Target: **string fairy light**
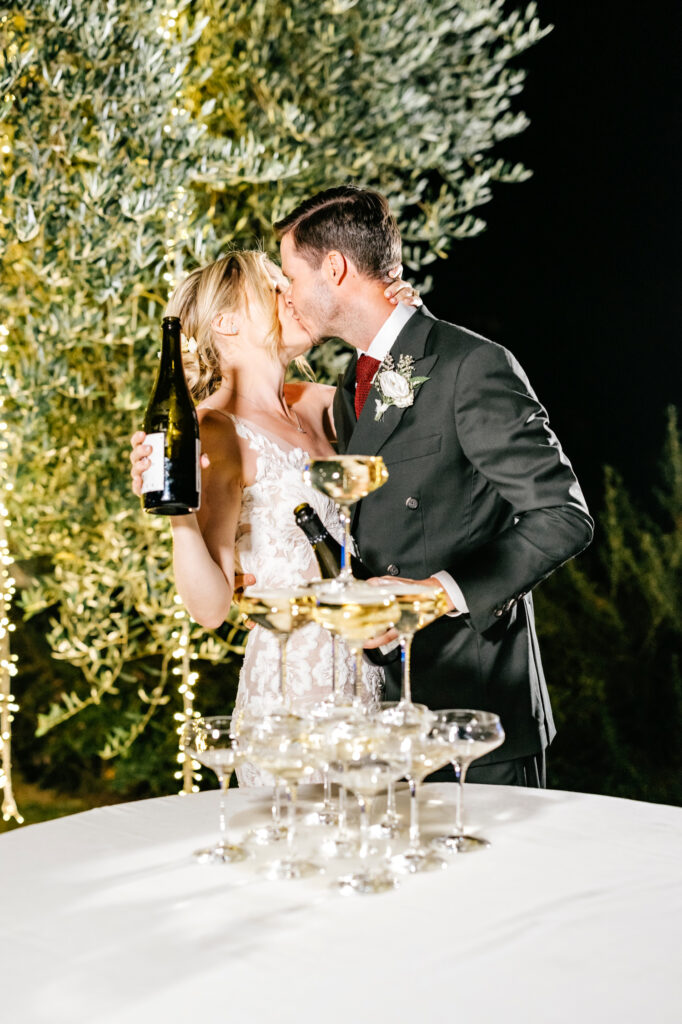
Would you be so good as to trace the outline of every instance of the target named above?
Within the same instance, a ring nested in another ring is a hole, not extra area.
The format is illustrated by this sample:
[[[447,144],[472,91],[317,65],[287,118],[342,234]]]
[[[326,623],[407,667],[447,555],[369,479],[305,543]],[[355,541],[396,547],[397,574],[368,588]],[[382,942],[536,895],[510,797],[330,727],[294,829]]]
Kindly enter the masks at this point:
[[[171,656],[176,663],[171,672],[179,677],[178,692],[182,700],[182,711],[176,713],[174,717],[177,723],[178,745],[177,761],[180,768],[175,772],[175,778],[182,781],[181,793],[188,794],[199,790],[198,782],[201,778],[199,771],[200,765],[185,753],[182,738],[184,726],[198,714],[194,709],[194,689],[199,677],[199,673],[191,669],[191,662],[196,656],[190,650],[190,619],[177,593],[173,598],[177,607],[174,613],[174,619],[179,628],[172,632],[171,638],[176,644]],[[186,228],[183,228],[183,214],[187,196],[184,188],[180,186],[168,207],[166,222],[164,262],[166,267],[163,277],[170,295],[181,279],[183,270],[182,243],[187,237]]]
[[[2,492],[12,492],[13,484],[9,477],[9,466],[5,455],[9,448],[8,425],[2,414],[4,410],[4,397],[0,396],[0,701],[0,788],[3,794],[1,809],[3,820],[7,821],[13,818],[21,824],[24,820],[19,812],[13,792],[11,755],[12,723],[19,708],[12,690],[12,681],[17,673],[17,655],[11,653],[10,638],[15,626],[10,620],[11,601],[15,593],[15,581],[11,569],[14,560],[9,550],[8,532],[11,522]],[[0,324],[0,354],[8,351],[9,328],[4,324]]]
[[[176,594],[173,601],[179,606],[174,613],[174,618],[180,628],[173,631],[171,638],[176,644],[171,656],[177,663],[172,669],[172,674],[180,678],[178,690],[183,702],[183,711],[175,713],[174,718],[178,724],[176,729],[179,739],[179,747],[177,761],[180,767],[175,773],[175,778],[182,781],[182,795],[199,791],[198,783],[201,778],[199,771],[200,765],[185,753],[182,738],[184,726],[199,714],[194,709],[194,689],[199,674],[191,669],[192,654],[190,648],[190,623],[188,614],[181,606],[181,598]]]
[[[175,712],[176,732],[178,736],[177,769],[174,775],[175,779],[182,782],[181,794],[188,794],[199,790],[198,783],[201,779],[200,765],[185,753],[182,737],[184,726],[199,714],[194,710],[194,690],[200,674],[192,668],[191,662],[197,658],[190,647],[190,619],[177,593],[173,598],[176,606],[173,617],[177,627],[171,634],[171,640],[175,645],[170,657],[175,663],[170,672],[179,679],[177,690],[182,702],[182,711]],[[189,237],[188,227],[190,196],[183,186],[178,186],[166,210],[164,238],[164,271],[162,277],[167,287],[169,296],[183,277],[183,244]],[[177,8],[170,6],[161,12],[157,33],[167,43],[177,31],[180,13]],[[170,135],[178,124],[189,116],[189,111],[182,106],[182,91],[176,93],[163,130],[164,134]]]

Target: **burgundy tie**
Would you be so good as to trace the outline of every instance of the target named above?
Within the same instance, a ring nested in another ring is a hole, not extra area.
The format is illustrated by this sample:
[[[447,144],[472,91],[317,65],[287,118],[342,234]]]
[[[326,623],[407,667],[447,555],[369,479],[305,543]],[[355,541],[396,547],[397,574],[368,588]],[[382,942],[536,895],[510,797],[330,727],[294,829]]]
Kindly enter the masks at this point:
[[[356,418],[359,418],[371,388],[374,377],[380,365],[380,361],[364,354],[359,357],[356,367],[356,377],[355,408]]]

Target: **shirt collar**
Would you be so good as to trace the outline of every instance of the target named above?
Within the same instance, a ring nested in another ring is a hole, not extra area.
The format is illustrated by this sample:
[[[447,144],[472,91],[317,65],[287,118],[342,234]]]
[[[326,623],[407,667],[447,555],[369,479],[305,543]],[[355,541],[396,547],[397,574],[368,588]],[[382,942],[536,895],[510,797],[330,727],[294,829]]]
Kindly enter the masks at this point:
[[[398,304],[384,323],[372,341],[365,354],[382,362],[388,354],[402,329],[416,311],[416,307],[406,305],[402,303]]]

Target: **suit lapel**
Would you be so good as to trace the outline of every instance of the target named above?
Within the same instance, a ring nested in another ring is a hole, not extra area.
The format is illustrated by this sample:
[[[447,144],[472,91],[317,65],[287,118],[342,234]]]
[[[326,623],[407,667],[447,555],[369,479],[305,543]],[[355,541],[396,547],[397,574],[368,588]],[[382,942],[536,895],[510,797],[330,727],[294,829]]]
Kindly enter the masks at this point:
[[[368,397],[361,414],[350,437],[344,446],[344,451],[350,454],[377,455],[398,426],[406,410],[393,405],[389,407],[379,421],[375,421],[377,391],[373,388]],[[391,351],[396,361],[400,355],[412,356],[414,363],[413,376],[427,376],[438,359],[437,355],[424,355],[426,341],[436,319],[422,307],[412,316],[396,339]],[[419,401],[423,390],[428,388],[428,382],[424,382],[415,393],[415,404]],[[353,363],[353,376],[354,380],[355,367]]]
[[[338,450],[341,454],[345,453],[347,445],[356,425],[356,419],[354,407],[354,387],[356,367],[358,356],[357,352],[354,352],[344,374],[339,374],[333,408]]]

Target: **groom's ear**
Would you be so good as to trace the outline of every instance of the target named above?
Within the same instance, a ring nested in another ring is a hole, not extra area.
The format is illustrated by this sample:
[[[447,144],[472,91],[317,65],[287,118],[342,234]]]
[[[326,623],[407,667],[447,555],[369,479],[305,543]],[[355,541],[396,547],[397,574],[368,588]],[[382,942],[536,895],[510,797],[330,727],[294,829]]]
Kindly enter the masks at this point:
[[[349,264],[346,258],[343,254],[335,250],[331,250],[325,254],[321,269],[323,274],[329,283],[333,286],[339,286],[346,277],[349,271]]]

